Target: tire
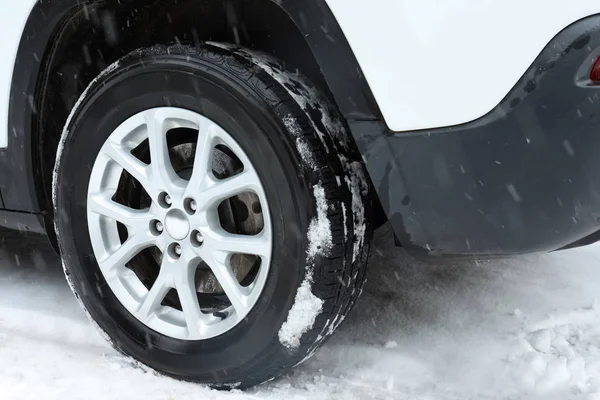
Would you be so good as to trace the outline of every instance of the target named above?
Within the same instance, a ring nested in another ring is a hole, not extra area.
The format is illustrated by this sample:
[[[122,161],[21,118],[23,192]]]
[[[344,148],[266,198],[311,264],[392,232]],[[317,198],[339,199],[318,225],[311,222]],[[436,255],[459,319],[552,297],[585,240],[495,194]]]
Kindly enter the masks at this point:
[[[83,93],[68,119],[59,146],[53,180],[55,225],[66,277],[82,307],[116,349],[155,370],[176,378],[207,384],[215,388],[245,388],[270,380],[307,359],[338,327],[362,291],[370,241],[372,236],[370,188],[360,156],[337,109],[302,76],[289,71],[278,61],[267,55],[223,44],[208,43],[200,47],[159,46],[131,53],[100,74]],[[187,340],[167,335],[151,328],[132,315],[111,289],[99,265],[89,229],[88,194],[94,166],[109,136],[128,118],[137,113],[159,107],[174,107],[195,112],[215,122],[230,134],[250,160],[259,177],[267,199],[273,239],[268,274],[259,298],[243,320],[222,334],[200,340]]]

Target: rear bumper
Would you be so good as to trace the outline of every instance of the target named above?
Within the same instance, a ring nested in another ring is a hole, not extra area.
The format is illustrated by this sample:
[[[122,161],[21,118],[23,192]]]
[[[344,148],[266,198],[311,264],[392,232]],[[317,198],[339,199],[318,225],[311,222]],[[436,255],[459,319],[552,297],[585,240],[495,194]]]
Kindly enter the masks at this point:
[[[350,125],[367,162],[367,166],[383,207],[401,243],[405,246],[443,254],[488,254],[503,255],[553,250],[580,243],[600,230],[600,87],[589,82],[590,66],[600,54],[600,15],[578,21],[555,37],[509,94],[495,110],[477,121],[456,127],[408,133],[381,133],[379,124],[371,122],[355,122]],[[495,62],[511,55],[499,55]]]

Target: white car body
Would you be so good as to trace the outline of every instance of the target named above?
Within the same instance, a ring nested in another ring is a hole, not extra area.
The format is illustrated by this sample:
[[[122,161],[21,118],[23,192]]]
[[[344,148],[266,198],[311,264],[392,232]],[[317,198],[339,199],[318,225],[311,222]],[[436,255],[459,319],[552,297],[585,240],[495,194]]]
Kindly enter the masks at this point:
[[[508,0],[504,1],[484,0],[374,0],[366,2],[359,0],[327,0],[343,30],[373,92],[387,124],[392,131],[407,131],[450,126],[473,121],[491,111],[507,94],[551,39],[567,26],[580,19],[600,12],[600,2],[593,0],[579,0],[566,4],[561,0]]]
[[[0,92],[4,97],[3,102],[4,106],[0,108],[0,135],[0,148],[6,148],[8,144],[8,126],[7,126],[10,97],[10,91],[15,60],[17,53],[23,30],[30,12],[36,2],[35,0],[28,0],[16,1],[2,0],[2,13],[0,13],[0,22],[3,27],[3,39],[0,43],[0,50],[4,56],[0,60]]]

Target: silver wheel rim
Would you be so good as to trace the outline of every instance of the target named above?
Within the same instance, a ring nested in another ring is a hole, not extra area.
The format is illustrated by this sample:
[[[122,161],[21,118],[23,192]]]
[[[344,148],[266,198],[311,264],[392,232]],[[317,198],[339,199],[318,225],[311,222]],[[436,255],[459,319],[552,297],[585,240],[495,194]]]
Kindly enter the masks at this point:
[[[201,340],[221,335],[234,327],[246,317],[258,300],[264,287],[270,266],[272,247],[272,231],[266,196],[258,175],[245,153],[232,137],[212,120],[192,111],[171,107],[146,110],[133,116],[121,124],[106,140],[93,166],[88,189],[87,207],[88,227],[94,253],[102,274],[117,299],[136,318],[151,329],[167,336],[184,340]],[[253,193],[258,199],[264,223],[260,232],[252,235],[231,233],[223,228],[219,215],[219,204],[241,193]],[[177,127],[197,131],[197,143],[190,177],[186,180],[176,172],[170,159],[167,132]],[[199,300],[197,275],[200,262],[208,267],[229,302],[227,308],[217,311],[203,309]],[[151,204],[143,209],[131,208],[114,200],[124,170],[139,182],[151,200]],[[151,286],[144,284],[129,266],[133,258],[148,248],[157,248],[162,254],[157,263],[159,267],[158,274]],[[219,180],[213,172],[213,156],[216,146],[226,146],[244,166],[240,173]],[[259,260],[260,265],[251,283],[241,283],[233,270],[232,259],[237,255],[251,255]],[[131,153],[144,142],[148,145],[150,161],[147,165]],[[177,294],[179,307],[164,305],[165,297],[174,290]],[[127,229],[126,239],[119,232],[119,225]]]

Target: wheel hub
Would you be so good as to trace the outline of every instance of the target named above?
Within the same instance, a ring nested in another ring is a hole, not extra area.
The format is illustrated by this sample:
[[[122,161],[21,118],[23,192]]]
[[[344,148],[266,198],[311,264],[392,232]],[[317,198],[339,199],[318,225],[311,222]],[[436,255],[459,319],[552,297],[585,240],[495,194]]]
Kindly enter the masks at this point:
[[[228,331],[245,319],[258,300],[267,280],[272,252],[272,235],[266,195],[257,172],[243,150],[231,136],[214,122],[194,112],[173,107],[163,107],[143,111],[127,119],[112,133],[103,146],[93,168],[88,188],[87,211],[90,238],[99,267],[114,295],[132,315],[151,329],[173,338],[188,340],[200,340],[215,337]],[[189,140],[185,157],[175,157],[173,136],[183,132]],[[237,168],[219,170],[221,160],[215,154],[223,154],[237,158]],[[206,295],[198,278],[208,277],[220,291],[217,295]],[[142,188],[144,193],[135,198],[120,199],[124,193],[131,193],[132,187]],[[249,210],[257,210],[258,218],[249,218]],[[249,272],[240,277],[241,267]],[[129,187],[129,181],[138,181]]]
[[[168,212],[165,219],[165,225],[167,233],[175,240],[181,240],[185,239],[188,235],[190,231],[190,223],[188,218],[186,214],[181,210],[177,209],[173,209]]]

